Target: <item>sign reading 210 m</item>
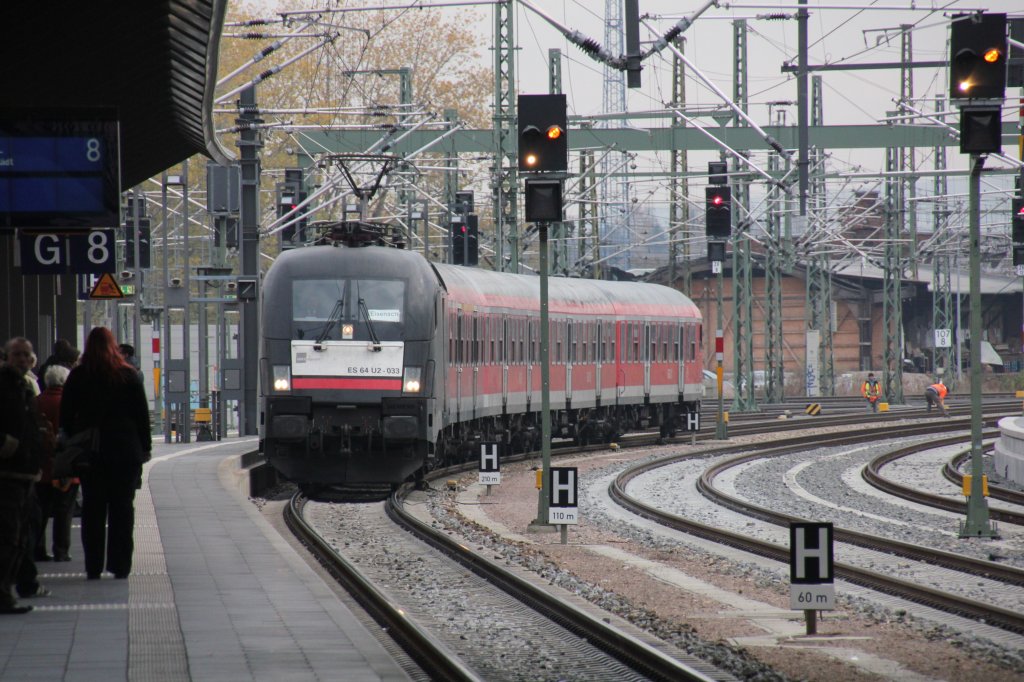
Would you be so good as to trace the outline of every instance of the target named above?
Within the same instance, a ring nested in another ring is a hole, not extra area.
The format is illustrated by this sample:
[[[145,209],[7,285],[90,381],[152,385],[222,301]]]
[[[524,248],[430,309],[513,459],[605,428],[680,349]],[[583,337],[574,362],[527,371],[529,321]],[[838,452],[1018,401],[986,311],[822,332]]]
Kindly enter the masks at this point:
[[[0,109],[0,228],[30,228],[52,230],[71,230],[96,227],[113,227],[119,224],[119,129],[115,111],[107,109],[42,110],[26,109]]]

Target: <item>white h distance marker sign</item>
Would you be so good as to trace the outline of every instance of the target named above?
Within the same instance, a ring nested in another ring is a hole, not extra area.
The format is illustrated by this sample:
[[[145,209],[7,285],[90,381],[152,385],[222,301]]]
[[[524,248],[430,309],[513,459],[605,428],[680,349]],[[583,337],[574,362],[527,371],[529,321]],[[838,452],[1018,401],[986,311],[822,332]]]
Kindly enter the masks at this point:
[[[829,523],[790,523],[791,610],[835,610],[835,599],[833,563],[833,525]]]
[[[480,449],[479,483],[486,486],[501,484],[499,448],[499,442],[481,442]]]
[[[574,467],[551,467],[550,472],[549,499],[549,523],[555,525],[578,525],[578,470]]]

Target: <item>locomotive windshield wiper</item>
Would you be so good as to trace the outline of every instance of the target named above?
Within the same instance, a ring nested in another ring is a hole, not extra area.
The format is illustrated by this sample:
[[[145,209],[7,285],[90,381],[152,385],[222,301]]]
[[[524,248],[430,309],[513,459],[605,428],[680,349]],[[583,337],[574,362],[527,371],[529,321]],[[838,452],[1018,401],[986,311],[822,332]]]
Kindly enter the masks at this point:
[[[375,332],[364,298],[358,298],[358,307],[366,322],[368,331],[370,335],[372,343],[372,349],[374,352],[378,352],[382,350],[381,343]]]
[[[323,350],[322,344],[328,337],[333,326],[341,321],[344,307],[344,298],[339,298],[335,303],[329,316],[316,340],[313,346],[314,350]]]

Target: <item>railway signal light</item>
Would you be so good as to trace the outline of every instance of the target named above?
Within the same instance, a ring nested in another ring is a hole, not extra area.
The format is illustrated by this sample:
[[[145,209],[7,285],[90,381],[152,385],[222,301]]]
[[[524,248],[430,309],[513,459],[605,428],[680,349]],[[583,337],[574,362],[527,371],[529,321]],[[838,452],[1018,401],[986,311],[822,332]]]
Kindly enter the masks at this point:
[[[731,233],[731,188],[721,186],[708,186],[706,190],[706,235],[710,238],[727,239]]]
[[[277,218],[290,221],[299,219],[281,230],[281,239],[283,244],[293,244],[297,235],[300,243],[305,241],[307,223],[306,208],[301,208],[298,213],[294,213],[308,197],[306,192],[294,188],[286,187],[279,195],[277,207]]]
[[[960,153],[982,154],[999,153],[1002,149],[1002,131],[1001,108],[997,106],[993,107],[961,107],[960,132]]]
[[[551,95],[518,95],[518,144],[519,170],[525,172],[539,172],[568,171],[568,159],[566,97],[563,93]]]
[[[562,184],[561,180],[538,180],[532,179],[525,182],[525,218],[527,222],[561,222],[563,217]]]
[[[1011,224],[1012,228],[1011,232],[1012,240],[1015,244],[1024,244],[1024,198],[1014,198],[1011,200],[1012,216]]]
[[[952,99],[1003,99],[1005,90],[1007,73],[1007,42],[1006,35],[1007,19],[1006,14],[977,13],[968,15],[954,15],[951,27],[950,56],[950,91]]]
[[[479,239],[478,228],[478,216],[473,213],[452,221],[451,226],[452,264],[474,266],[478,264]]]

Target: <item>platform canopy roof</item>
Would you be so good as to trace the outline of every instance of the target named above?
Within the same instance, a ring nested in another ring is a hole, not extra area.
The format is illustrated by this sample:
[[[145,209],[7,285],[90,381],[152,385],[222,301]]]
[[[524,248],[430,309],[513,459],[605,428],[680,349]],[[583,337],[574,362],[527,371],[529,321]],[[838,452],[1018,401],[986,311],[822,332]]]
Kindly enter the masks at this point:
[[[116,107],[120,118],[122,158],[121,189],[126,189],[199,152],[225,164],[232,156],[215,140],[212,109],[220,37],[227,0],[147,0],[140,2],[93,2],[49,0],[43,2],[13,1],[0,4],[0,108],[41,107],[49,108]]]

